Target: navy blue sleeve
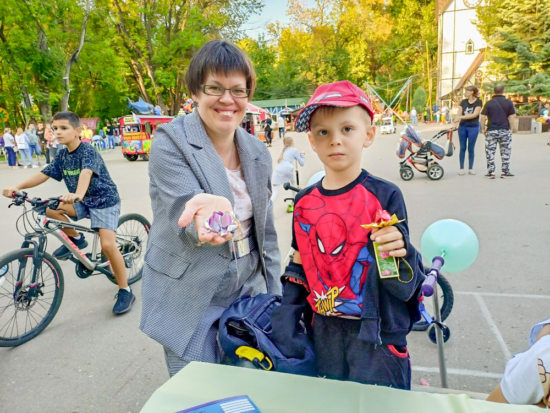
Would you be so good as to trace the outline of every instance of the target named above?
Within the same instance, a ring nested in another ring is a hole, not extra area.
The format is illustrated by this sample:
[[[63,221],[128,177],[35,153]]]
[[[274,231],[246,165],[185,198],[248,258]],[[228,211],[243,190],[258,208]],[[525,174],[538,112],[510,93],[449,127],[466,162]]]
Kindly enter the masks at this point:
[[[60,152],[50,163],[50,164],[43,168],[41,172],[47,176],[48,176],[58,181],[60,181],[63,179],[63,175],[62,171],[61,162],[62,157]]]

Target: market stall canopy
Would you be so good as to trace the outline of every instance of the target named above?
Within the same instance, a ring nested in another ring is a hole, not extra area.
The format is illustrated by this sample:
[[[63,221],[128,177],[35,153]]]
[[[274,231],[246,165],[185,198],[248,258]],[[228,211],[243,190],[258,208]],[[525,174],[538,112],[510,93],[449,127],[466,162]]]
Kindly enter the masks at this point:
[[[247,104],[247,109],[246,114],[253,114],[260,115],[260,119],[261,121],[265,120],[266,116],[269,112],[265,109],[261,108],[250,103]]]

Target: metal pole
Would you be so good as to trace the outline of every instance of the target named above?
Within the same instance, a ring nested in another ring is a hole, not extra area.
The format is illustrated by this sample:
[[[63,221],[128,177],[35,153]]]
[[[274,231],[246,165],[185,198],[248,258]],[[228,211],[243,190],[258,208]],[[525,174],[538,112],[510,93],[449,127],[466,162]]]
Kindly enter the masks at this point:
[[[438,287],[437,282],[434,285],[434,292],[433,296],[435,313],[434,318],[436,322],[434,326],[436,334],[436,338],[438,349],[438,357],[440,373],[441,387],[444,388],[448,388],[447,375],[446,365],[444,351],[444,342],[443,333],[439,325],[441,322],[441,313],[438,298]]]
[[[428,82],[428,92],[429,96],[428,103],[428,121],[431,121],[432,109],[432,90],[431,79],[430,66],[429,55],[428,42],[426,39],[426,52],[427,62]]]

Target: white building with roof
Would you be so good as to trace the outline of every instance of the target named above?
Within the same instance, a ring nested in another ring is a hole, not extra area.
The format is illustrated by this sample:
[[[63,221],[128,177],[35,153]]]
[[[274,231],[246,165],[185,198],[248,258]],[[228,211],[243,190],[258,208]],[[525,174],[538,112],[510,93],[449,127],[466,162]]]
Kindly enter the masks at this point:
[[[436,0],[436,14],[438,22],[438,34],[437,98],[439,103],[445,103],[449,104],[452,99],[457,100],[462,99],[462,90],[464,86],[473,85],[480,86],[485,79],[484,70],[486,43],[474,23],[477,18],[476,9],[483,6],[483,0]]]

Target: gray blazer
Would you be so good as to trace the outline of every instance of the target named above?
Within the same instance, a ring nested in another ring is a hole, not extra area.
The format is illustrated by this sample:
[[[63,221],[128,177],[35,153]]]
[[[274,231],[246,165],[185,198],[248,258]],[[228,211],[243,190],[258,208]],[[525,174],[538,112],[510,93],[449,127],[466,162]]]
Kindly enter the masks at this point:
[[[191,337],[210,302],[231,260],[230,247],[228,243],[217,246],[207,244],[197,247],[198,236],[193,223],[185,228],[178,227],[178,220],[187,202],[196,194],[207,193],[226,197],[234,206],[234,199],[223,163],[206,132],[197,111],[158,127],[151,147],[149,164],[150,194],[154,216],[147,247],[142,284],[142,316],[140,326],[142,331],[177,354],[182,355]],[[270,202],[272,161],[270,154],[262,142],[239,127],[236,132],[236,142],[244,175],[252,202],[254,218],[254,234],[260,253],[261,272],[266,279],[268,292],[280,294],[280,260],[272,206]]]

